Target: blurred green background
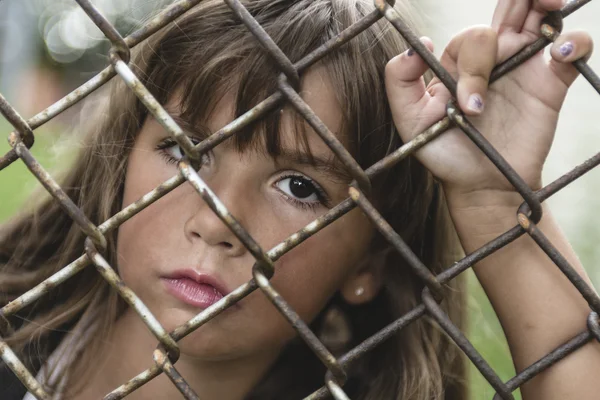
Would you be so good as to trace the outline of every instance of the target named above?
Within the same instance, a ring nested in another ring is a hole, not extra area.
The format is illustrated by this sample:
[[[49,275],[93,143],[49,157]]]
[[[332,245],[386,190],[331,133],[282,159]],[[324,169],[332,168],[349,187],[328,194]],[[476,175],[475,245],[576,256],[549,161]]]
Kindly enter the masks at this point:
[[[24,0],[0,3],[0,90],[25,118],[33,116],[93,76],[107,64],[106,45],[98,31],[82,16],[73,0]],[[578,79],[565,102],[555,142],[544,173],[544,182],[550,182],[600,150],[600,126],[597,115],[600,105],[600,98],[583,80]],[[594,170],[549,200],[553,211],[596,285],[600,282],[599,276],[600,248],[597,244],[600,230],[597,219],[588,217],[600,208],[600,171]],[[472,272],[468,270],[470,328],[467,336],[504,382],[515,374],[502,330],[486,297]],[[439,56],[453,34],[468,26],[491,21],[495,0],[422,0],[417,6],[421,12],[424,26],[436,45],[435,53]],[[67,165],[77,150],[78,132],[73,130],[88,111],[85,102],[62,114],[58,119],[36,130],[36,142],[32,149],[34,155],[54,176]],[[0,224],[25,206],[26,197],[41,186],[18,160],[0,173]],[[125,35],[154,9],[170,1],[166,0],[98,0],[94,2]],[[581,28],[589,31],[600,41],[600,27],[593,16],[600,15],[600,1],[595,1],[566,21],[566,29]],[[470,371],[472,399],[492,399],[494,392],[474,367]],[[0,120],[0,135],[5,137],[12,129],[4,120]],[[600,71],[600,60],[597,53],[589,62]],[[10,149],[5,139],[0,144],[0,155]]]

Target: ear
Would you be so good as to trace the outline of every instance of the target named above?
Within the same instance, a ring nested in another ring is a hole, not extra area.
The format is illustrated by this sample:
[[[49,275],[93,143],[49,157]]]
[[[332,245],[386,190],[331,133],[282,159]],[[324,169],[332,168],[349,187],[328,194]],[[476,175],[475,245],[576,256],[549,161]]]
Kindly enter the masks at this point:
[[[387,256],[391,249],[387,248],[374,254],[370,252],[366,254],[362,261],[358,265],[344,283],[340,289],[341,294],[346,303],[353,305],[358,305],[367,303],[374,299],[380,291],[383,285],[383,272]]]

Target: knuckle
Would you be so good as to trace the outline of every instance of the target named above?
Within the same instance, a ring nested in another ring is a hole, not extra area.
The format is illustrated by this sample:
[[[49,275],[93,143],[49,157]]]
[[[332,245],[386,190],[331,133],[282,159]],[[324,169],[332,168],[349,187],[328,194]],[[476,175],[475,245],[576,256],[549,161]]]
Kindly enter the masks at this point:
[[[481,93],[485,91],[487,87],[487,80],[479,76],[470,76],[464,78],[460,80],[459,84],[461,87],[461,92],[466,93],[475,93],[473,92]]]
[[[460,75],[487,80],[491,71],[487,66],[476,62],[467,64],[462,67]]]
[[[495,30],[488,26],[476,26],[472,28],[469,34],[470,41],[471,41],[475,44],[482,45],[486,45],[493,42],[497,41],[497,34]]]

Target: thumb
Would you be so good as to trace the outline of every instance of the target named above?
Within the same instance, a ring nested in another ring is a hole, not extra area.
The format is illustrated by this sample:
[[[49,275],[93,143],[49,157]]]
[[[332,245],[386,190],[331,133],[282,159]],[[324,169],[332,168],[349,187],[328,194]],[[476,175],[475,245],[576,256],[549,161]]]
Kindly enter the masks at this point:
[[[593,43],[592,39],[588,33],[583,31],[576,31],[563,33],[553,44],[550,51],[551,57],[549,61],[549,65],[559,79],[568,87],[572,84],[579,74],[578,70],[572,65],[572,62],[581,58],[585,60],[589,59],[593,50]]]
[[[420,111],[428,100],[430,96],[426,89],[423,75],[429,68],[420,56],[411,49],[408,50],[391,59],[387,64],[385,70],[385,81],[387,94],[395,124],[400,132],[412,132],[418,120],[418,110]],[[433,44],[431,39],[422,36],[421,40],[430,51],[433,51]],[[415,113],[415,118],[409,117]]]

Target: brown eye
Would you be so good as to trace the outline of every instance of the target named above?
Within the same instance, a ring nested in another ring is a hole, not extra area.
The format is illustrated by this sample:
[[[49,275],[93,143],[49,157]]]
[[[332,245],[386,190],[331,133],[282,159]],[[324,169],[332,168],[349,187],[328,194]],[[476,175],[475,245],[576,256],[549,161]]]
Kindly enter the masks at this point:
[[[307,198],[316,193],[314,186],[308,181],[298,177],[294,177],[289,179],[289,183],[288,183],[290,191],[294,196],[303,199]]]
[[[301,176],[287,176],[277,182],[276,185],[282,192],[291,197],[304,202],[311,203],[320,202],[319,195],[319,190],[313,182],[314,181]]]

